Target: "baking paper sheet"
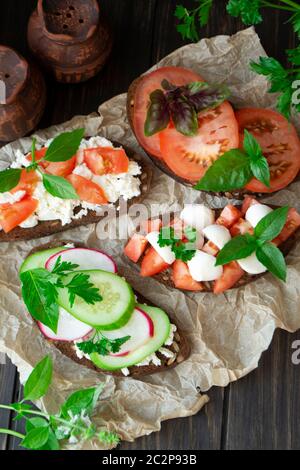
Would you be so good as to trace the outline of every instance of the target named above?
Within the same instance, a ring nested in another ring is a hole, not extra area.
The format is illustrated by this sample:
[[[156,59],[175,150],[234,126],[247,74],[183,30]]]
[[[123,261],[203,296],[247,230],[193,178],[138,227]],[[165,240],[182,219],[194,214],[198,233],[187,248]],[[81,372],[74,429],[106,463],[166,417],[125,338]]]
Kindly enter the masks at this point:
[[[138,276],[138,269],[130,269],[122,252],[125,241],[99,240],[104,226],[100,223],[97,227],[93,225],[73,230],[36,241],[0,244],[0,351],[6,353],[18,367],[23,382],[33,367],[45,354],[51,354],[55,364],[55,376],[50,392],[41,404],[45,409],[56,412],[58,403],[74,390],[94,385],[103,380],[107,385],[96,413],[95,422],[119,433],[122,439],[131,441],[140,436],[159,430],[162,420],[192,415],[198,412],[208,400],[207,395],[200,395],[198,391],[206,392],[213,386],[223,386],[242,377],[257,367],[262,352],[268,348],[276,328],[294,331],[300,328],[300,259],[298,245],[288,257],[288,277],[286,285],[269,275],[244,287],[219,296],[211,294],[185,294],[166,287],[151,278],[146,282]],[[32,320],[27,314],[21,299],[18,272],[22,260],[32,248],[48,241],[59,238],[85,242],[90,246],[102,248],[112,255],[124,270],[130,283],[151,302],[165,309],[176,322],[187,334],[192,345],[192,357],[175,369],[140,379],[123,378],[116,379],[89,370],[75,364],[43,340]],[[249,28],[233,36],[220,36],[181,48],[162,60],[156,67],[163,65],[176,65],[190,68],[202,75],[206,81],[227,83],[231,90],[233,103],[237,106],[274,107],[275,97],[267,93],[268,85],[267,80],[249,71],[249,61],[265,54],[254,28]],[[99,134],[139,149],[126,119],[126,94],[115,97],[99,108],[100,116],[77,117],[67,123],[35,134],[42,142],[62,130],[84,126],[89,136]],[[170,205],[197,202],[205,202],[215,207],[222,207],[227,200],[204,195],[177,183],[156,169],[152,189],[145,201],[145,205],[159,204],[157,212],[168,212]],[[276,204],[289,204],[300,210],[300,183],[295,183],[288,188],[265,201]],[[30,150],[30,139],[22,139],[0,150],[0,165],[4,166],[14,158],[14,151],[18,148],[26,152]],[[85,444],[82,448],[101,448],[97,442]]]

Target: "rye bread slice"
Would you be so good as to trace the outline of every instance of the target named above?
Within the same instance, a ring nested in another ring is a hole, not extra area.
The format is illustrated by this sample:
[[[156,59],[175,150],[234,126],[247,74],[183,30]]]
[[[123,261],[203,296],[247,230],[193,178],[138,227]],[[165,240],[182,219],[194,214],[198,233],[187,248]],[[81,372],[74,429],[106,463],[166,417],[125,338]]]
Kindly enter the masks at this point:
[[[165,285],[184,292],[192,292],[176,288],[172,279],[172,269],[168,269],[164,271],[152,277],[152,278]],[[280,245],[280,249],[284,255],[286,257],[300,239],[300,227],[288,240]],[[267,272],[255,275],[251,275],[247,273],[244,273],[243,277],[229,290],[236,289],[243,286],[255,281],[260,278],[270,273]],[[198,293],[213,292],[213,281],[211,282],[202,282],[203,286],[203,290]],[[214,209],[216,216],[216,220],[222,212],[222,209]],[[129,263],[133,266],[137,266],[132,261],[128,259]],[[278,206],[268,205],[274,209],[278,208]],[[142,258],[137,264],[138,266],[142,266],[141,265]],[[171,217],[179,214],[171,214],[170,218]],[[153,218],[158,220],[158,217]],[[162,216],[159,217],[162,219]],[[125,243],[124,249],[126,245]]]
[[[139,140],[134,128],[133,121],[134,110],[135,102],[135,97],[136,89],[143,77],[139,77],[133,81],[128,90],[127,99],[127,115],[130,126],[139,144],[143,148],[142,144]],[[163,160],[151,154],[144,149],[147,154],[155,166],[160,170],[176,181],[190,188],[194,187],[195,183],[192,183],[188,180],[178,176],[173,172],[170,169],[164,162]],[[242,200],[247,195],[254,195],[258,198],[266,197],[269,194],[263,193],[254,193],[245,189],[238,190],[227,192],[222,192],[202,191],[214,196],[225,197],[228,199],[233,199]],[[300,181],[300,172],[297,176],[293,182]]]
[[[134,366],[129,368],[130,373],[129,377],[138,377],[164,371],[164,370],[173,368],[177,365],[186,360],[190,356],[191,348],[187,338],[184,332],[180,330],[177,330],[174,335],[174,340],[171,346],[163,346],[175,354],[174,358],[169,359],[160,353],[156,353],[161,361],[161,365],[159,367],[152,364],[145,366]],[[84,357],[81,360],[77,355],[72,342],[60,341],[55,341],[45,338],[46,341],[54,346],[63,354],[75,362],[92,370],[101,372],[105,374],[120,377],[125,377],[121,371],[107,371],[99,368],[90,361]],[[74,242],[70,240],[57,240],[40,246],[32,250],[28,255],[29,256],[37,252],[65,245],[72,242],[76,247],[85,247],[83,243]],[[142,295],[135,291],[137,297],[138,303],[150,304]],[[119,272],[120,275],[125,275],[125,272]]]
[[[77,220],[72,220],[72,222],[66,225],[62,225],[61,221],[57,220],[51,221],[40,221],[37,226],[30,228],[25,228],[17,227],[7,234],[3,231],[0,231],[0,242],[22,241],[35,239],[47,236],[81,226],[97,223],[105,216],[103,215],[97,215],[96,211],[89,210],[87,215]],[[139,177],[141,181],[141,195],[132,199],[127,202],[129,208],[131,205],[141,203],[148,193],[150,189],[153,175],[153,170],[151,165],[140,155],[126,146],[122,145],[130,159],[138,162],[142,169],[142,173]],[[121,201],[117,201],[114,205],[118,206]],[[115,145],[121,145],[121,144],[114,142]],[[80,211],[80,206],[77,210]]]

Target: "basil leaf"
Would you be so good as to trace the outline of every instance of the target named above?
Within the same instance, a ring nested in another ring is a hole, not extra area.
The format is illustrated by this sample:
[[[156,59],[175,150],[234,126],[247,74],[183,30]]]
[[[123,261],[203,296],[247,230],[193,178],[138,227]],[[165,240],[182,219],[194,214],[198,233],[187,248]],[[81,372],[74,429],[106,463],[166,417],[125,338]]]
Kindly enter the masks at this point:
[[[49,438],[50,427],[49,426],[47,427],[43,426],[41,427],[37,427],[33,429],[27,434],[23,440],[22,439],[21,445],[26,448],[29,449],[37,450],[42,448],[47,442]]]
[[[74,156],[79,148],[82,139],[84,135],[85,129],[81,128],[70,132],[66,132],[61,134],[54,139],[47,150],[44,160],[52,162],[63,162],[68,160]]]
[[[58,320],[59,314],[59,310],[57,302],[57,292],[55,284],[56,277],[55,277],[44,269],[35,269],[33,270],[27,271],[21,274],[20,278],[22,283],[22,294],[24,302],[29,312],[35,320],[40,321],[43,325],[48,326],[55,334],[57,331]]]
[[[289,209],[288,205],[280,208],[276,209],[267,215],[256,225],[255,230],[255,235],[259,240],[260,242],[271,241],[277,237],[281,232],[287,220]]]
[[[29,433],[32,429],[44,427],[49,427],[48,421],[43,418],[39,417],[33,417],[35,418],[27,419],[26,422],[26,432]],[[60,450],[60,446],[58,441],[53,430],[49,428],[49,437],[47,441],[40,449],[41,450]]]
[[[52,361],[50,357],[46,356],[43,360],[38,363],[31,373],[25,384],[24,389],[24,399],[33,401],[42,397],[46,394],[52,379],[52,369],[53,371]]]
[[[61,408],[61,416],[64,418],[70,418],[70,412],[73,416],[78,414],[80,415],[82,411],[84,411],[89,414],[92,412],[96,405],[103,388],[102,384],[96,388],[93,388],[82,390],[77,391],[70,395]]]
[[[71,183],[65,179],[61,177],[47,174],[43,174],[43,183],[45,188],[52,196],[57,197],[63,199],[79,199],[79,197]]]
[[[6,169],[8,170],[1,171],[0,174],[0,193],[8,192],[9,191],[17,186],[20,180],[21,176],[21,169]]]
[[[285,261],[284,257],[282,253],[274,244],[270,243],[265,243],[257,249],[256,255],[258,259],[271,273],[282,281],[286,281],[287,275],[287,270]]]
[[[169,125],[170,117],[167,100],[162,90],[158,89],[151,93],[150,98],[150,105],[148,109],[147,116],[144,129],[145,136],[149,137],[163,130]]]
[[[254,160],[251,159],[250,163],[250,167],[253,174],[255,178],[261,182],[268,188],[270,188],[270,171],[268,163],[266,158],[262,156],[261,157]]]
[[[204,111],[208,109],[213,109],[217,107],[226,100],[230,96],[230,92],[228,88],[224,85],[208,85],[207,83],[203,82],[195,82],[190,89],[190,93],[188,96],[188,100],[194,107],[197,113]],[[199,86],[202,83],[202,87]]]
[[[258,142],[250,132],[246,129],[244,131],[244,139],[243,146],[244,150],[251,158],[258,157],[262,156],[262,150],[260,145]]]
[[[197,113],[192,104],[188,101],[182,98],[177,98],[169,101],[169,108],[171,116],[177,131],[186,136],[191,137],[196,135],[198,130],[198,118]]]
[[[194,188],[200,190],[211,191],[215,192],[222,191],[228,191],[243,188],[248,183],[252,176],[250,165],[250,159],[245,153],[238,149],[234,149],[223,154],[213,165],[209,167],[204,176],[197,184]]]
[[[241,235],[236,237],[235,237],[226,244],[222,250],[218,253],[216,262],[216,266],[224,265],[236,260],[243,259],[251,255],[255,251],[257,247],[257,243],[254,237],[249,235],[247,236]]]

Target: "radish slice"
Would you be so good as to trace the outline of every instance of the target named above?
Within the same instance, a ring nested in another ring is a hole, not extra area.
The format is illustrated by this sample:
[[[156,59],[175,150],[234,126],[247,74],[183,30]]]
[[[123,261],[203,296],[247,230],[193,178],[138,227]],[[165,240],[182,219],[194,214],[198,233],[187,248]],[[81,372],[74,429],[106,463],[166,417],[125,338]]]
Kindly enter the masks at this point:
[[[135,309],[130,319],[127,324],[120,328],[116,330],[108,331],[102,331],[102,334],[109,339],[116,339],[121,338],[126,336],[130,336],[129,340],[123,344],[119,352],[111,355],[117,357],[122,357],[127,355],[131,352],[139,348],[149,341],[154,335],[154,325],[152,320],[148,314],[139,308],[135,308]]]
[[[106,254],[98,250],[93,249],[81,248],[72,248],[67,250],[59,252],[52,256],[48,259],[45,266],[47,270],[52,271],[58,258],[61,257],[61,261],[71,262],[80,266],[76,270],[101,270],[110,272],[115,273],[117,272],[117,267],[113,259]]]
[[[41,331],[45,337],[51,340],[60,341],[72,342],[83,338],[90,334],[93,329],[91,326],[84,323],[78,320],[67,312],[67,311],[60,307],[59,310],[59,316],[57,332],[56,335],[51,329],[39,322],[38,321],[38,325]]]

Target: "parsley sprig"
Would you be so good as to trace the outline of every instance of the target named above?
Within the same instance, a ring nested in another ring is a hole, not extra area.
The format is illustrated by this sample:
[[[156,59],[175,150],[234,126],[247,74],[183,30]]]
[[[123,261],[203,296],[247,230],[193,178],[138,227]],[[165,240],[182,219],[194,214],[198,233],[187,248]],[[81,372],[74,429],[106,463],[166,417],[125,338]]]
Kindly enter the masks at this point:
[[[158,243],[160,247],[164,247],[169,246],[175,255],[176,258],[185,262],[190,261],[194,256],[196,252],[197,233],[195,229],[188,226],[184,228],[184,235],[187,240],[182,240],[182,235],[175,231],[174,227],[162,227],[159,233]]]
[[[252,62],[250,65],[252,70],[267,77],[271,84],[269,93],[279,93],[277,104],[277,110],[289,119],[292,111],[300,112],[300,102],[297,82],[300,78],[300,45],[292,49],[287,51],[287,56],[289,64],[289,68],[284,68],[276,59],[261,57],[258,63]],[[240,17],[244,24],[249,26],[258,24],[263,21],[263,12],[270,8],[288,12],[290,16],[289,20],[292,25],[294,33],[300,38],[300,7],[299,2],[291,0],[228,0],[226,9],[229,14],[236,18]],[[196,42],[200,39],[198,29],[204,26],[208,23],[210,14],[214,3],[214,0],[195,0],[196,7],[191,9],[186,8],[182,5],[177,5],[175,15],[179,21],[177,29],[184,39],[189,39]]]
[[[245,129],[245,135],[244,139],[243,150],[235,149],[226,152],[209,167],[204,176],[194,188],[199,190],[219,192],[235,190],[244,188],[249,181],[254,177],[261,182],[267,187],[270,188],[270,171],[268,163],[257,140]]]
[[[67,288],[69,296],[69,302],[71,307],[73,306],[76,296],[81,298],[88,304],[93,304],[102,301],[102,297],[99,293],[99,290],[90,282],[90,278],[88,274],[77,272],[66,285],[65,277],[70,275],[80,266],[62,261],[60,256],[51,272],[43,268],[32,269],[21,273],[20,277],[22,285],[22,294],[24,302],[29,312],[35,320],[39,321],[56,333],[58,324],[59,313],[59,309],[57,301],[59,289]]]
[[[281,232],[287,220],[289,206],[284,206],[273,211],[263,218],[257,225],[254,230],[254,235],[247,234],[238,236],[231,239],[218,254],[216,262],[216,266],[224,265],[234,261],[243,259],[255,253],[258,259],[273,275],[286,282],[287,270],[285,260],[283,254],[272,242]]]
[[[100,331],[96,330],[93,338],[87,341],[77,343],[77,347],[84,353],[87,354],[98,353],[99,355],[106,356],[112,353],[118,353],[123,345],[132,337],[128,336],[114,339],[110,339],[103,335]]]
[[[60,162],[64,162],[72,158],[76,153],[79,147],[84,134],[85,129],[77,129],[70,132],[65,132],[57,136],[52,142],[46,152],[44,157],[37,161],[36,158],[36,139],[33,137],[31,152],[31,164],[24,169],[28,172],[33,171],[38,171],[42,177],[42,181],[45,188],[52,196],[64,199],[80,199],[74,188],[69,181],[62,177],[48,174],[42,171],[40,164],[43,163]],[[0,172],[0,193],[9,191],[17,186],[20,181],[22,170],[20,169],[8,169]]]

